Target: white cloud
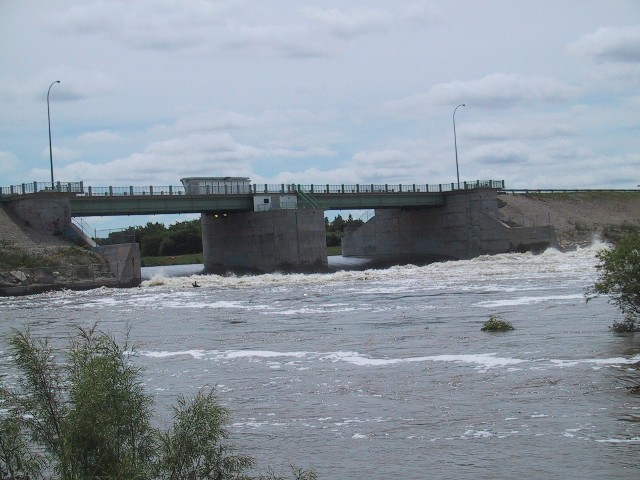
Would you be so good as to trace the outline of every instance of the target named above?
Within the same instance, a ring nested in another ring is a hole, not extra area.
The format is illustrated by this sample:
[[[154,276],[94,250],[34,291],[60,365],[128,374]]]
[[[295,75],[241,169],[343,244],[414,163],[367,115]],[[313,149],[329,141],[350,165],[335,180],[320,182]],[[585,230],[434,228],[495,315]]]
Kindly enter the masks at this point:
[[[538,102],[559,102],[566,101],[576,96],[579,92],[578,88],[556,79],[542,76],[527,76],[520,74],[514,74],[494,73],[481,78],[467,81],[456,80],[451,82],[436,85],[427,92],[427,99],[434,104],[444,104],[465,103],[473,105],[496,108],[505,107],[511,107],[525,103]]]
[[[82,134],[78,137],[78,141],[82,143],[92,144],[101,143],[108,143],[119,142],[123,140],[122,136],[110,130],[99,130],[101,131],[87,132]]]
[[[55,168],[55,162],[58,161],[66,162],[77,159],[82,155],[82,152],[75,149],[60,147],[52,146],[51,153],[53,157],[54,165]],[[48,147],[42,151],[42,156],[50,159],[50,152]]]
[[[7,85],[12,95],[19,97],[29,97],[39,100],[46,95],[48,86],[55,80],[60,80],[60,83],[53,85],[50,91],[50,102],[61,101],[69,101],[102,96],[111,94],[116,88],[117,83],[108,75],[97,70],[90,70],[79,67],[74,67],[66,65],[60,65],[55,67],[49,67],[41,71],[34,77],[27,80],[17,79]]]
[[[5,175],[16,171],[19,164],[19,161],[16,155],[10,152],[4,151],[0,151],[0,174]],[[5,186],[4,184],[0,186]]]
[[[595,32],[584,35],[575,42],[569,45],[569,51],[575,52],[590,56],[595,60],[600,62],[623,63],[640,63],[640,25],[632,25],[634,26],[616,27],[606,27],[598,28]]]
[[[52,26],[61,32],[85,35],[97,35],[112,39],[116,39],[131,47],[145,49],[181,49],[199,44],[207,38],[207,30],[220,23],[218,15],[220,10],[216,4],[202,0],[184,0],[180,2],[140,0],[133,2],[117,1],[95,1],[74,6],[64,12],[60,12],[52,19]]]
[[[306,7],[301,10],[303,16],[311,20],[314,25],[315,29],[321,32],[327,32],[338,37],[348,38],[352,38],[373,33],[385,32],[389,27],[389,23],[392,19],[391,13],[366,7],[359,7],[348,9],[310,7]]]

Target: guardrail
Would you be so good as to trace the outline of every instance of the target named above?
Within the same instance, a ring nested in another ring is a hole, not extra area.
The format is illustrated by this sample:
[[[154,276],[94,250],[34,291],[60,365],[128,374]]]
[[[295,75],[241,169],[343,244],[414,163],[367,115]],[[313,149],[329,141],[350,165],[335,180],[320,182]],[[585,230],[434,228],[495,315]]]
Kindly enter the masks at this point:
[[[542,194],[557,193],[640,193],[640,189],[506,189],[502,188],[499,193],[502,194],[527,194],[538,193]]]
[[[187,193],[183,186],[160,186],[96,187],[92,186],[84,187],[83,182],[74,182],[53,184],[35,182],[7,187],[1,187],[0,196],[9,196],[29,194],[45,191],[66,192],[84,196],[118,197],[127,196],[220,195],[282,194],[335,194],[398,193],[436,193],[475,189],[504,189],[504,180],[478,180],[469,182],[438,184],[348,184],[335,185],[325,184],[261,184],[196,187],[190,186]]]
[[[81,194],[84,190],[83,181],[79,182],[57,182],[53,183],[49,182],[36,182],[24,183],[0,188],[0,196],[7,196],[31,194],[44,191],[53,192],[60,192]]]

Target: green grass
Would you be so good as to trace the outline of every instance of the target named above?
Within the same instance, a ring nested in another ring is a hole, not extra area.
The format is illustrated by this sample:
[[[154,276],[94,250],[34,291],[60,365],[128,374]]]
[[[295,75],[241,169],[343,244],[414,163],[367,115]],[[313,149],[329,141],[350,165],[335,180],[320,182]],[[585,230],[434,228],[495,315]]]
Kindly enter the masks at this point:
[[[17,268],[53,268],[68,265],[87,265],[101,263],[105,262],[102,258],[91,252],[78,247],[63,248],[53,253],[47,254],[33,254],[21,249],[18,246],[6,244],[0,245],[0,265],[3,270],[7,270]]]
[[[190,254],[171,256],[165,256],[149,257],[151,256],[141,257],[141,264],[143,267],[162,266],[182,265],[193,264],[199,264],[203,263],[203,253],[196,253],[194,254]]]
[[[141,257],[141,264],[143,267],[164,266],[196,264],[203,264],[203,253],[198,253],[196,254],[191,254],[171,256],[159,256],[155,257],[149,256]],[[327,256],[341,255],[341,246],[336,246],[334,247],[327,247]]]

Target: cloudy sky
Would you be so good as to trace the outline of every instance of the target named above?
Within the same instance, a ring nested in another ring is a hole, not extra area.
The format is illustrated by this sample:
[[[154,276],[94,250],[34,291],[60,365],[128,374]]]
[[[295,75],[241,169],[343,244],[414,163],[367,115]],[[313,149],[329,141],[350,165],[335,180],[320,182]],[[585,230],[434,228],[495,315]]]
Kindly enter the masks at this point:
[[[256,1],[236,0],[0,0],[0,185],[49,180],[46,90],[54,80],[50,98],[55,180],[84,181],[86,185],[177,185],[183,176],[247,176],[258,183],[442,183],[456,180],[452,111],[464,102],[455,115],[461,180],[504,179],[509,188],[635,188],[640,182],[640,2],[636,0],[497,0],[479,1],[288,0]]]

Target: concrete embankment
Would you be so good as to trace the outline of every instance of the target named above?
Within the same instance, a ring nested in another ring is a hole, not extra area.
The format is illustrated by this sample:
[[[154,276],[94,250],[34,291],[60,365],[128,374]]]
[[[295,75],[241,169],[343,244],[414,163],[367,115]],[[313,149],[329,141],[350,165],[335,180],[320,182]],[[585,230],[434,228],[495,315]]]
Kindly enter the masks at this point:
[[[5,205],[0,205],[0,296],[13,296],[40,293],[51,290],[68,289],[80,290],[96,288],[103,286],[114,287],[127,287],[140,285],[140,258],[138,244],[130,244],[99,247],[92,249],[81,248],[61,237],[33,227],[6,209]]]
[[[591,191],[567,193],[506,193],[499,195],[499,216],[501,221],[514,226],[540,226],[551,225],[554,229],[560,248],[570,248],[591,244],[594,240],[615,241],[625,234],[632,232],[640,232],[640,192]]]

